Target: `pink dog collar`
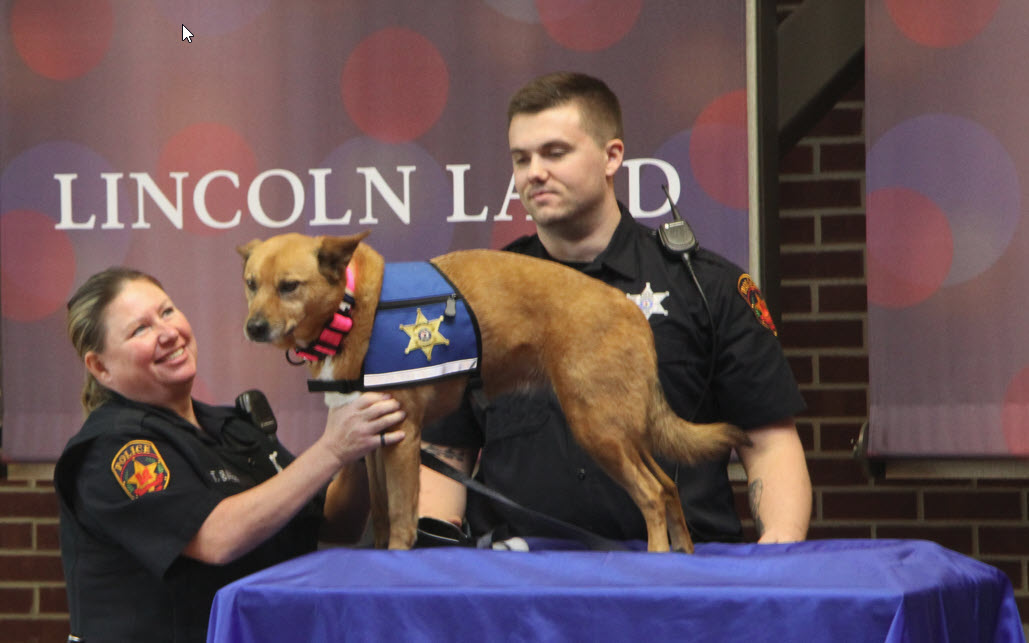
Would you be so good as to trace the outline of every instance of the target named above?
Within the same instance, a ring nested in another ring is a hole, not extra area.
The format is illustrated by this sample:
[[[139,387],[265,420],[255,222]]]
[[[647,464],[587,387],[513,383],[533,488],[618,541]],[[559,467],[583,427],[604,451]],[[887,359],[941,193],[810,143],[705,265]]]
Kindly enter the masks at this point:
[[[356,280],[353,268],[349,265],[346,269],[346,284],[344,297],[338,309],[328,323],[322,330],[317,340],[312,344],[304,348],[298,347],[294,349],[298,356],[307,361],[318,361],[336,355],[341,351],[343,340],[354,324],[351,315],[351,308],[355,302],[354,293]],[[289,351],[287,351],[287,360],[294,364],[304,363],[290,359]]]

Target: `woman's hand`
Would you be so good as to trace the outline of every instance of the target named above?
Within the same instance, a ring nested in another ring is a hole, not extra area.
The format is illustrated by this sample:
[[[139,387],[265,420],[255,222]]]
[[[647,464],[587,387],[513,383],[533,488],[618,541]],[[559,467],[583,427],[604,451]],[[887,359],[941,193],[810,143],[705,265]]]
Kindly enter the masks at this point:
[[[356,461],[377,448],[398,443],[405,438],[402,430],[387,431],[392,427],[401,422],[406,416],[398,401],[387,394],[381,393],[365,392],[355,400],[342,406],[330,408],[324,433],[320,440],[326,448],[338,458],[340,466]]]
[[[330,409],[325,431],[318,441],[278,474],[252,488],[224,499],[214,508],[183,552],[187,556],[212,564],[225,564],[248,552],[280,529],[331,479],[343,469],[330,489],[327,508],[345,504],[353,497],[358,497],[356,513],[367,512],[367,490],[365,486],[357,486],[333,500],[333,488],[343,475],[353,472],[343,468],[377,448],[398,443],[405,437],[403,431],[386,431],[405,418],[398,401],[383,393],[364,393],[354,401],[343,406]],[[357,517],[351,526],[358,535],[363,524],[363,517]]]

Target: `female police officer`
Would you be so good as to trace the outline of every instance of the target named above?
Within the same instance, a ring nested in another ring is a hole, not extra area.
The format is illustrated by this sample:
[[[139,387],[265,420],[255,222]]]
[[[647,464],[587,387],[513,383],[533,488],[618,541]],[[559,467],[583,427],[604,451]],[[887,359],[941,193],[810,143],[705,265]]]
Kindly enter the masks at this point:
[[[86,641],[204,641],[212,598],[219,587],[256,570],[313,550],[320,535],[336,540],[359,536],[367,510],[367,489],[362,466],[350,466],[375,448],[401,441],[403,433],[388,430],[404,417],[396,401],[382,394],[366,394],[349,405],[330,410],[324,434],[295,460],[281,444],[232,408],[208,406],[190,398],[197,365],[197,345],[188,321],[153,277],[130,269],[113,268],[90,277],[68,303],[68,333],[87,370],[82,399],[88,417],[79,433],[70,440],[56,466],[55,480],[61,503],[61,544],[73,634]]]

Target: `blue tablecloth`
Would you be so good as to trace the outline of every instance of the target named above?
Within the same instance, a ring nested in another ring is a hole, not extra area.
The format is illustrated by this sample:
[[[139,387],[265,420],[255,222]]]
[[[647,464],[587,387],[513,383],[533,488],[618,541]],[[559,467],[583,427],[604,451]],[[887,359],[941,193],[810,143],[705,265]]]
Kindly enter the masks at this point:
[[[456,548],[397,551],[350,549],[323,550],[279,565],[237,581],[218,592],[211,614],[208,642],[355,641],[634,641],[641,643],[677,641],[760,643],[883,641],[940,643],[1025,642],[1009,579],[1000,570],[927,541],[836,540],[777,545],[698,544],[696,555],[574,551],[502,552]]]

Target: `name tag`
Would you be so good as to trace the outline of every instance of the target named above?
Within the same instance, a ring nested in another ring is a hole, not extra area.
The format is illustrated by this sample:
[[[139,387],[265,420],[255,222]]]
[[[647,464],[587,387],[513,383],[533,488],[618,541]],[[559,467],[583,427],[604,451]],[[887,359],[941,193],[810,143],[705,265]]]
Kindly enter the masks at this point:
[[[230,482],[239,483],[240,481],[239,477],[227,469],[209,470],[209,474],[212,480],[217,483],[223,483]]]

